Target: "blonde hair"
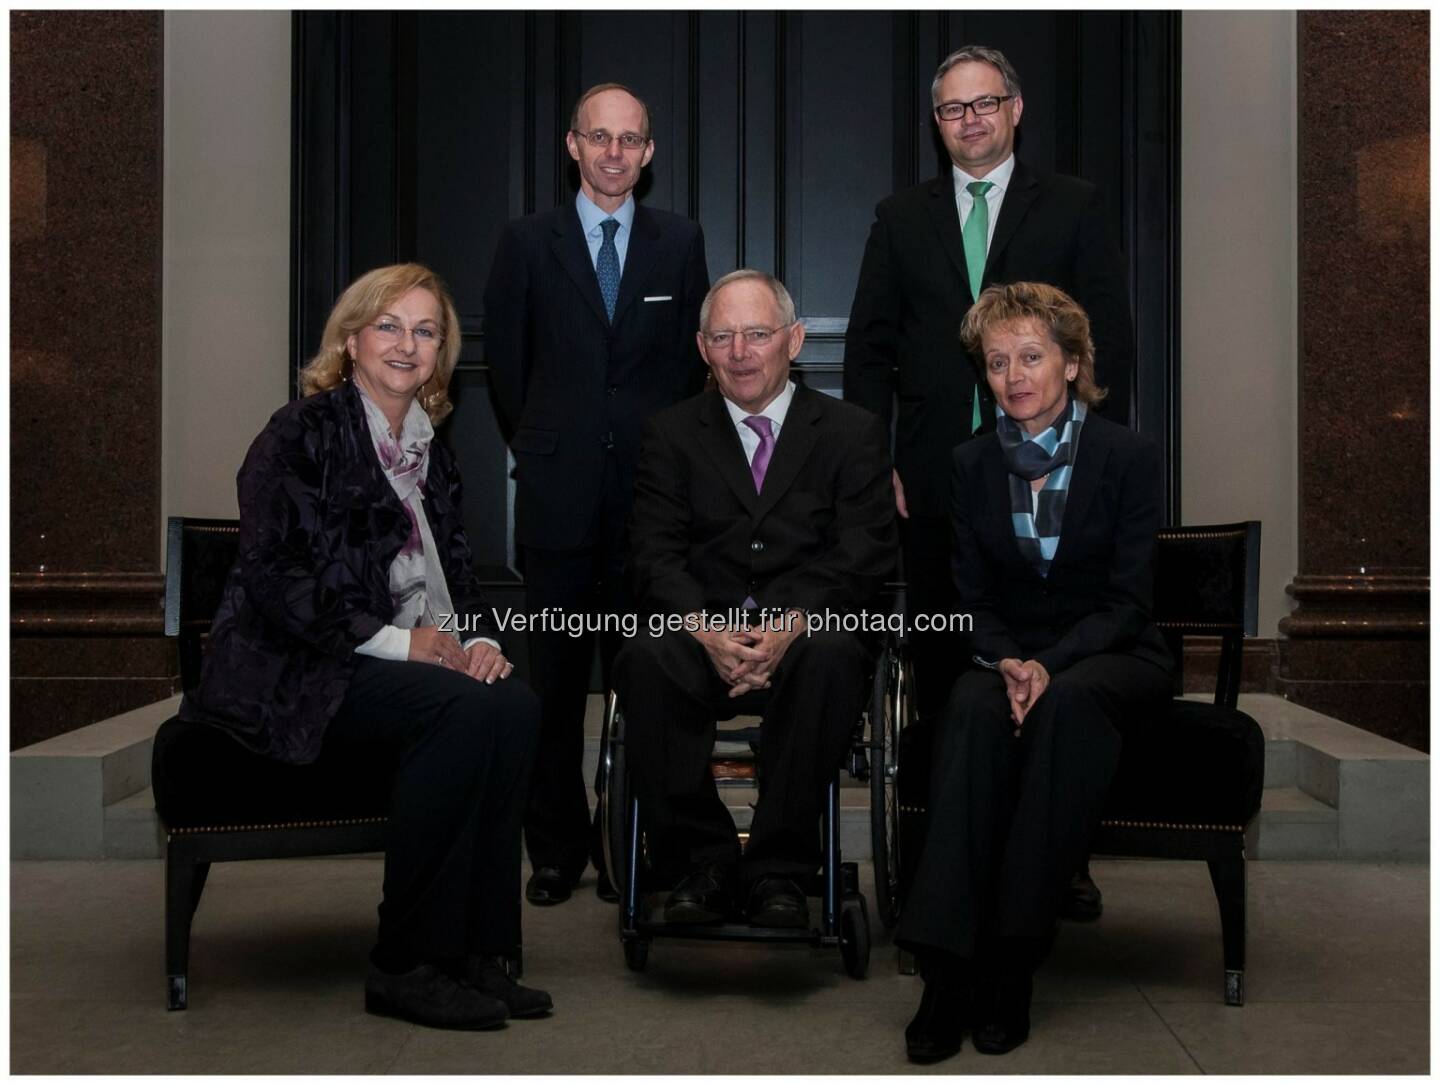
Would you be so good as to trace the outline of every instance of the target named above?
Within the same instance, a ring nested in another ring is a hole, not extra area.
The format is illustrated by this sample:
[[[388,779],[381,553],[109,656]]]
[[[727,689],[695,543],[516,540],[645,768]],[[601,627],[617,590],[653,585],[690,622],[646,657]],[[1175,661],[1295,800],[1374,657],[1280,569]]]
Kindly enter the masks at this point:
[[[376,268],[355,280],[340,296],[326,322],[319,349],[299,373],[302,394],[306,396],[336,388],[352,375],[353,364],[346,343],[408,292],[418,288],[430,291],[440,304],[443,341],[437,354],[435,372],[417,392],[417,399],[435,425],[441,421],[454,409],[447,392],[462,344],[458,314],[449,291],[438,275],[421,264],[407,263]]]
[[[1088,317],[1083,308],[1062,290],[1044,283],[1019,282],[987,286],[965,317],[960,330],[960,338],[984,378],[983,337],[986,332],[1032,320],[1048,332],[1051,339],[1079,367],[1073,386],[1076,397],[1088,406],[1095,406],[1106,397],[1107,391],[1096,384],[1093,341]]]

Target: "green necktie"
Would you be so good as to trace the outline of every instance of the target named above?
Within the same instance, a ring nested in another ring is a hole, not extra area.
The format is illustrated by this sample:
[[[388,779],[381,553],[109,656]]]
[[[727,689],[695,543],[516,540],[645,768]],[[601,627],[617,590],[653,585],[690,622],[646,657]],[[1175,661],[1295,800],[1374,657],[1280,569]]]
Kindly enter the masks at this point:
[[[986,194],[993,184],[985,181],[977,181],[968,183],[966,187],[972,198],[972,207],[969,215],[963,225],[962,232],[972,299],[978,300],[987,256],[989,216]],[[977,432],[981,424],[980,396],[977,383],[976,393],[972,398],[972,433]]]

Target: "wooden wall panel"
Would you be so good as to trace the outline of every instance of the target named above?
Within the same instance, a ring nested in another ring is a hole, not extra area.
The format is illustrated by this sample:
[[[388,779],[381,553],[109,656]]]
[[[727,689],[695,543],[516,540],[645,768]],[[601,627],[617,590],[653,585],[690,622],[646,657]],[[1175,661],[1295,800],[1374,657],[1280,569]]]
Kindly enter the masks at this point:
[[[1171,508],[1178,511],[1175,305],[1178,15],[1137,13],[899,12],[509,12],[422,13],[303,13],[295,15],[295,269],[293,365],[312,350],[334,297],[353,277],[378,264],[412,257],[434,266],[453,286],[465,329],[455,417],[445,432],[462,459],[478,562],[501,580],[515,580],[509,537],[513,489],[489,398],[483,340],[483,290],[498,234],[508,218],[572,199],[578,175],[562,144],[573,101],[583,87],[605,80],[631,84],[650,104],[657,151],[638,194],[648,205],[695,217],[704,227],[712,278],[743,264],[775,271],[790,287],[809,333],[799,364],[813,385],[838,394],[846,320],[874,205],[893,190],[927,179],[949,166],[929,115],[929,85],[938,60],[962,43],[981,42],[1003,49],[1020,70],[1026,98],[1019,153],[1041,168],[1080,173],[1103,185],[1115,240],[1127,257],[1139,339],[1138,424],[1171,450]]]

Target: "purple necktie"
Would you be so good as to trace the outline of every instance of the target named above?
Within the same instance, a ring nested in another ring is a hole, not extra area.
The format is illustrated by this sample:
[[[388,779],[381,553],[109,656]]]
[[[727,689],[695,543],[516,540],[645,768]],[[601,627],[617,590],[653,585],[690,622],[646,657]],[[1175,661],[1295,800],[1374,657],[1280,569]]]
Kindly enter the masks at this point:
[[[751,471],[757,493],[761,491],[768,466],[774,450],[774,439],[771,419],[762,415],[745,417],[742,422],[758,435],[760,443],[751,462]]]

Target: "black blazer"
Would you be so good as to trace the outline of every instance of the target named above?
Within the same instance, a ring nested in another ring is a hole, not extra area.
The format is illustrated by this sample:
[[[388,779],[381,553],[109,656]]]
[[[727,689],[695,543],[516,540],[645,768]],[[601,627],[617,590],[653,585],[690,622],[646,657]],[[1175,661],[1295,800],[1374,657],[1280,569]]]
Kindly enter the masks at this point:
[[[180,717],[222,725],[252,750],[289,763],[307,763],[319,755],[324,729],[342,702],[355,665],[354,651],[394,616],[388,571],[410,533],[410,523],[376,456],[357,389],[349,384],[293,402],[279,409],[252,444],[237,477],[240,518],[239,551],[214,620],[198,686],[181,702]],[[473,569],[461,513],[461,484],[453,456],[438,439],[432,442],[423,503],[440,555],[456,614],[466,616],[466,635],[499,638]]]
[[[1163,484],[1159,447],[1123,427],[1090,413],[1081,430],[1057,551],[1046,579],[1023,557],[1014,536],[1006,466],[998,438],[990,433],[954,449],[951,494],[953,545],[952,569],[961,611],[973,615],[972,651],[989,662],[1008,657],[1039,660],[1053,676],[1086,657],[1100,653],[1128,653],[1170,670],[1173,663],[1162,637],[1151,621],[1156,534],[1163,522]]]
[[[705,373],[694,338],[708,281],[702,230],[690,220],[637,205],[621,280],[613,325],[607,320],[597,278],[573,201],[555,209],[510,222],[502,233],[485,293],[485,352],[501,421],[516,461],[516,541],[522,546],[564,550],[591,543],[607,457],[617,466],[622,494],[630,493],[643,422],[653,412],[699,390]]]
[[[798,384],[760,491],[756,493],[744,450],[720,394],[712,389],[656,414],[646,426],[630,522],[632,586],[640,608],[647,613],[679,614],[740,608],[748,594],[762,608],[852,612],[869,604],[893,570],[896,540],[889,460],[880,422],[864,411]]]
[[[951,448],[969,438],[978,373],[957,337],[972,300],[951,171],[940,177],[881,201],[866,246],[847,329],[844,363],[844,396],[889,420],[896,395],[899,399],[895,456],[912,515],[944,517]],[[1126,424],[1135,338],[1121,261],[1105,230],[1102,202],[1095,186],[1072,176],[1039,174],[1017,159],[989,250],[982,286],[1018,281],[1044,281],[1067,291],[1085,308],[1091,320],[1099,384],[1110,391],[1102,410],[1108,418]],[[985,430],[993,428],[993,400],[983,382],[978,382]]]

